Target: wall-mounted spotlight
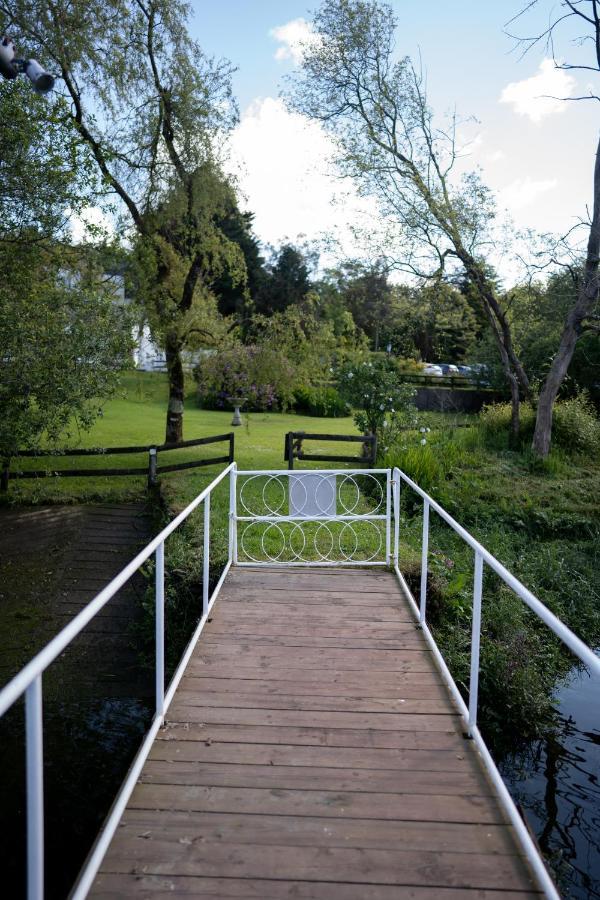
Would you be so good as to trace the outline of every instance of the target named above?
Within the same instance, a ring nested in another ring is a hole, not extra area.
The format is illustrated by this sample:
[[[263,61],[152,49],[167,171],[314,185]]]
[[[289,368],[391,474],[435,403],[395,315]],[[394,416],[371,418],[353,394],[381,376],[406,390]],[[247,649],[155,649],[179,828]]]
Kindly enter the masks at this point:
[[[55,78],[49,73],[34,59],[27,60],[16,57],[14,42],[5,35],[0,42],[0,74],[6,79],[11,80],[24,73],[29,79],[36,93],[43,95],[48,93],[54,88]]]

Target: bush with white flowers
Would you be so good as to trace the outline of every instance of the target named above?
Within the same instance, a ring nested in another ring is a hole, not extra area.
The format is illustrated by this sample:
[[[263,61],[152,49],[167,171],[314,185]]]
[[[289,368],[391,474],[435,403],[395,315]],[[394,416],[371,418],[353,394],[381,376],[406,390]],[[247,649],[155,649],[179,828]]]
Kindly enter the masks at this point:
[[[380,448],[383,453],[393,444],[401,430],[410,427],[416,427],[415,391],[413,387],[399,382],[397,373],[387,361],[379,359],[371,360],[367,359],[352,363],[348,362],[337,371],[338,388],[341,395],[354,409],[354,421],[362,434],[375,434]]]

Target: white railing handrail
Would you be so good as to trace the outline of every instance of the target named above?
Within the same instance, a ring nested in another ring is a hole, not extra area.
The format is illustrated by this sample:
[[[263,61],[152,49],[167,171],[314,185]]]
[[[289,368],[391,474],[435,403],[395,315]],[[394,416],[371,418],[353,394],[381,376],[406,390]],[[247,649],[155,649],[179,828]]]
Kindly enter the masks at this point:
[[[205,499],[212,491],[234,468],[235,463],[231,463],[217,476],[206,489],[202,492],[135,556],[133,560],[98,593],[96,597],[31,660],[0,692],[0,717],[4,714],[35,680],[63,651],[68,645],[83,629],[152,554]]]
[[[600,658],[529,590],[510,572],[481,544],[431,497],[403,472],[399,469],[394,469],[402,480],[407,484],[445,521],[520,598],[556,635],[577,657],[597,675],[600,675]]]

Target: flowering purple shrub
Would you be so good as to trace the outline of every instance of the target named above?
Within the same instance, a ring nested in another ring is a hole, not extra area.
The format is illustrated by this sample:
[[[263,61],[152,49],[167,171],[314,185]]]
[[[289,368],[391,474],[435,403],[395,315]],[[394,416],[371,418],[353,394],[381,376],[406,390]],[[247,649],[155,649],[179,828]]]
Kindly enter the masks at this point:
[[[198,398],[202,407],[212,409],[230,409],[232,398],[245,399],[245,409],[251,411],[268,411],[287,408],[293,395],[294,371],[282,353],[267,347],[238,345],[203,359],[194,372],[198,385]]]

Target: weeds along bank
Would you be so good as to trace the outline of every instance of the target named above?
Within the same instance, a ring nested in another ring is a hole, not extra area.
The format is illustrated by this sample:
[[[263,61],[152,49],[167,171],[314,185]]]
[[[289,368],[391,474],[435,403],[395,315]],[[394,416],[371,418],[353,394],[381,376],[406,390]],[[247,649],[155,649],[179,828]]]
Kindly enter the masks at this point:
[[[409,441],[385,458],[385,465],[398,465],[437,500],[586,643],[600,647],[600,577],[597,567],[597,549],[600,532],[600,423],[585,399],[566,401],[558,406],[554,452],[544,465],[533,459],[527,449],[533,424],[533,410],[524,409],[522,450],[508,450],[509,405],[491,408],[477,418],[472,428],[430,431],[425,445]],[[573,667],[573,658],[516,596],[488,569],[484,581],[483,620],[481,646],[480,721],[487,738],[499,754],[514,748],[515,742],[535,736],[553,720],[553,695],[558,679]],[[433,630],[457,683],[466,694],[469,677],[473,552],[432,513],[428,589],[428,614]],[[419,591],[422,502],[406,489],[401,506],[401,568],[407,572],[410,586]]]

